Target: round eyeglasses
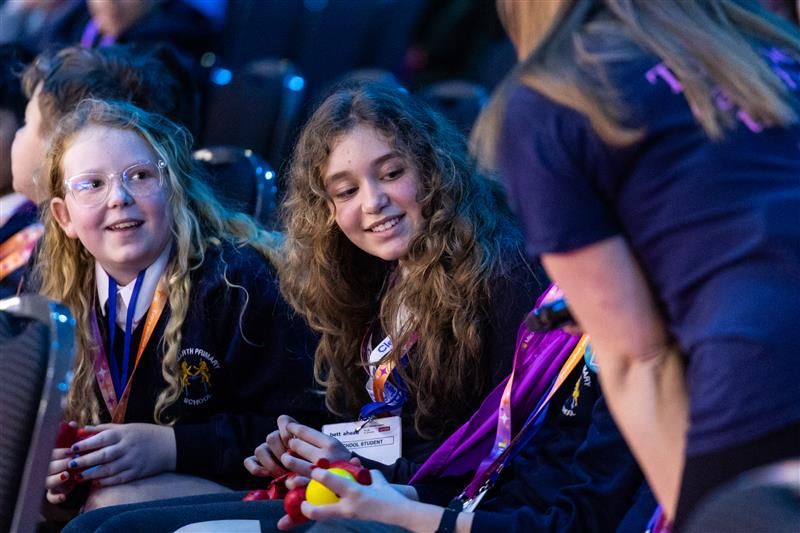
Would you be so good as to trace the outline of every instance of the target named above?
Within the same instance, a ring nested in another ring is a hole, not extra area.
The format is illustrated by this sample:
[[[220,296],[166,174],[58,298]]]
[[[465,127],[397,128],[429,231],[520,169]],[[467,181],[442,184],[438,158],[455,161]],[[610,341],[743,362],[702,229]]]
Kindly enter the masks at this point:
[[[108,199],[111,189],[111,180],[117,177],[122,188],[133,197],[144,197],[157,193],[163,186],[166,164],[162,159],[155,162],[149,161],[138,162],[126,168],[122,172],[105,174],[97,172],[82,173],[65,179],[65,184],[73,198],[78,204],[89,207],[100,205]]]

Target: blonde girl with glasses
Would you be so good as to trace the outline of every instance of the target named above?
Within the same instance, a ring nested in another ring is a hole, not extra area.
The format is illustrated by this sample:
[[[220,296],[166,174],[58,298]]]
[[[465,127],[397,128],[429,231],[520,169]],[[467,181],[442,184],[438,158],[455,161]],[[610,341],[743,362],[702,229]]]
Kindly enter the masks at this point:
[[[313,347],[304,326],[293,319],[278,292],[275,269],[280,241],[277,235],[261,231],[249,217],[225,211],[193,172],[188,133],[168,120],[126,104],[87,100],[62,122],[53,139],[43,170],[50,189],[49,210],[44,213],[45,234],[38,266],[44,295],[67,303],[78,322],[74,378],[67,398],[66,419],[86,427],[92,436],[54,452],[47,483],[49,501],[62,504],[77,482],[92,481],[87,508],[173,496],[225,491],[227,486],[241,486],[246,473],[241,461],[276,425],[275,416],[287,409],[318,419],[322,409],[305,390],[313,386],[310,354]]]

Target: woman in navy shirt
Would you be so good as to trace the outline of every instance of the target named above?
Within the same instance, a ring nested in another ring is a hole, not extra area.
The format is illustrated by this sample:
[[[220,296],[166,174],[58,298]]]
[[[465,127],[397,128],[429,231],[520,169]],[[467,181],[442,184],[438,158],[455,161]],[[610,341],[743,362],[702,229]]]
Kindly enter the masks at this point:
[[[800,157],[800,129],[797,125],[800,45],[797,31],[750,0],[710,0],[702,2],[625,2],[617,0],[567,0],[558,2],[500,2],[499,9],[521,61],[493,102],[476,135],[487,161],[497,163],[525,226],[528,245],[563,291],[597,353],[604,391],[612,412],[668,516],[677,518],[677,527],[705,494],[746,469],[800,453],[800,390],[795,379],[795,351],[785,337],[800,326]]]

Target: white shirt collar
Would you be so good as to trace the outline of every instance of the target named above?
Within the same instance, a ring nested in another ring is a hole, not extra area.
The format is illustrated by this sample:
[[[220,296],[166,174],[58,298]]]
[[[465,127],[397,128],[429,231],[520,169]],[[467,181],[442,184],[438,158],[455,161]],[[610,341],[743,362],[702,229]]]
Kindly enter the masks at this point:
[[[7,194],[0,197],[0,226],[4,225],[20,207],[29,201],[29,199],[20,193],[12,192],[14,193]]]
[[[133,317],[133,328],[135,329],[150,307],[154,295],[159,281],[166,268],[172,245],[167,245],[159,257],[146,269]],[[117,309],[116,322],[121,328],[125,328],[128,307],[132,296],[135,280],[126,285],[118,287],[117,291],[120,297],[116,299]],[[97,291],[101,312],[105,317],[105,306],[109,296],[108,292],[109,276],[96,260],[95,262],[95,272]]]

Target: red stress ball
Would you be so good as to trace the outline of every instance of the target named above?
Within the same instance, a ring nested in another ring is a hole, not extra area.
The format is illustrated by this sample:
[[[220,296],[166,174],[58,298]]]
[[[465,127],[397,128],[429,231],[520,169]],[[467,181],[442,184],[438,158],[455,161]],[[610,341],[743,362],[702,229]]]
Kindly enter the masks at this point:
[[[295,524],[301,524],[309,520],[302,514],[301,507],[302,502],[307,500],[311,503],[318,505],[338,501],[338,497],[329,489],[313,479],[307,487],[297,488],[289,491],[286,487],[286,480],[296,476],[296,473],[288,473],[273,479],[267,489],[250,491],[242,500],[247,501],[270,500],[283,498],[285,511]],[[348,461],[336,461],[332,463],[324,459],[320,459],[315,467],[328,469],[334,473],[351,479],[363,485],[370,485],[372,481],[369,470],[359,466],[354,465]]]
[[[308,521],[308,518],[303,515],[301,509],[301,505],[306,497],[306,487],[301,487],[289,491],[284,498],[284,509],[287,514],[295,524],[300,524]]]
[[[57,436],[55,446],[57,448],[70,448],[76,443],[91,436],[95,433],[85,428],[80,428],[75,425],[71,425],[66,422],[61,422]],[[79,482],[83,481],[80,473],[82,469],[66,469],[71,478],[64,483],[64,489],[67,490],[72,486]]]

